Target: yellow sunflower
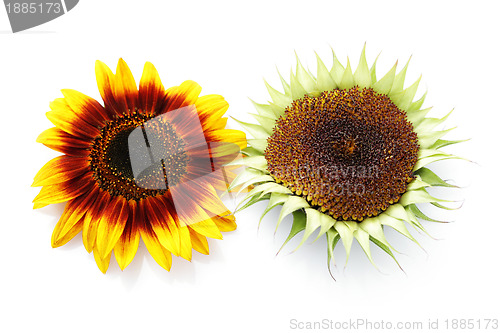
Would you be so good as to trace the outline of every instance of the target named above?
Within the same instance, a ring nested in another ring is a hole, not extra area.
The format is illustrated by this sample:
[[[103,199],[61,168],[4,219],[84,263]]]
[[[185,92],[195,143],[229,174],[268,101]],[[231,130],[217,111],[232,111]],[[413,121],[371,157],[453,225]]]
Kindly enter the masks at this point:
[[[47,117],[56,126],[41,133],[36,141],[64,154],[49,161],[35,176],[33,186],[43,186],[34,200],[34,208],[40,208],[53,203],[67,202],[63,213],[52,234],[52,247],[60,247],[81,232],[86,251],[93,252],[98,267],[105,274],[113,251],[122,271],[134,259],[141,237],[152,257],[162,267],[169,271],[172,263],[171,253],[191,261],[192,249],[204,254],[209,252],[207,237],[221,239],[221,231],[233,231],[236,227],[235,218],[219,199],[218,190],[226,190],[233,174],[222,167],[236,157],[240,149],[246,147],[245,133],[237,130],[225,129],[227,118],[222,117],[229,106],[222,96],[210,95],[199,97],[202,88],[194,81],[185,81],[180,85],[165,90],[154,66],[149,62],[145,64],[138,89],[128,65],[120,58],[115,75],[103,62],[96,61],[97,83],[104,105],[75,90],[62,90],[64,97],[52,102]]]
[[[375,244],[396,260],[392,247],[387,240],[384,232],[387,227],[393,228],[411,240],[417,242],[407,229],[407,224],[425,232],[421,220],[435,221],[422,213],[417,204],[428,203],[441,208],[447,208],[440,203],[446,200],[432,197],[426,189],[433,186],[453,187],[425,166],[433,162],[457,157],[442,151],[442,147],[460,142],[441,139],[452,129],[434,131],[435,127],[443,122],[449,114],[442,118],[426,118],[430,108],[422,108],[425,97],[414,99],[420,79],[405,89],[404,84],[408,64],[397,74],[397,62],[388,73],[377,80],[375,63],[369,68],[363,49],[357,69],[353,72],[349,60],[345,68],[334,55],[332,69],[327,69],[322,60],[317,56],[317,77],[302,67],[298,57],[296,71],[291,73],[289,83],[280,76],[284,91],[280,92],[266,83],[272,101],[267,104],[254,103],[258,113],[253,115],[259,124],[238,121],[253,137],[244,152],[248,157],[237,162],[247,167],[229,187],[255,185],[241,202],[240,210],[266,199],[268,204],[261,218],[274,207],[282,206],[276,229],[286,215],[293,214],[293,222],[289,236],[283,245],[299,233],[304,232],[299,247],[317,230],[319,237],[326,234],[328,253],[328,268],[333,258],[333,252],[339,240],[344,244],[348,260],[352,243],[355,238],[373,264],[370,243]]]

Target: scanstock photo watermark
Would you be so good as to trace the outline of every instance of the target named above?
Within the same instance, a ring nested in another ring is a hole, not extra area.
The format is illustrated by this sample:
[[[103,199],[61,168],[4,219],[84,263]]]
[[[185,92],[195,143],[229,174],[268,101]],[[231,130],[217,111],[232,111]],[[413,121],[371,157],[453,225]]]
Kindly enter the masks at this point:
[[[401,331],[441,331],[445,330],[456,331],[470,331],[474,332],[481,331],[490,331],[498,332],[500,328],[499,318],[431,318],[423,320],[408,321],[386,320],[375,320],[364,318],[353,318],[346,320],[334,320],[325,318],[320,320],[313,321],[301,320],[292,317],[289,322],[289,329],[299,331],[369,331],[367,332],[392,330]]]
[[[3,0],[12,31],[14,33],[32,28],[53,20],[65,14],[75,7],[78,4],[79,0],[54,0],[50,1],[32,0],[23,1],[17,0]]]
[[[310,192],[328,192],[338,196],[359,196],[365,194],[366,190],[366,184],[379,176],[380,172],[378,166],[343,166],[337,165],[329,166],[325,165],[317,167],[304,164],[292,167],[283,165],[275,167],[274,171],[280,174],[286,174],[291,175],[294,179],[307,181],[312,184]],[[319,179],[323,180],[321,182],[317,181]]]

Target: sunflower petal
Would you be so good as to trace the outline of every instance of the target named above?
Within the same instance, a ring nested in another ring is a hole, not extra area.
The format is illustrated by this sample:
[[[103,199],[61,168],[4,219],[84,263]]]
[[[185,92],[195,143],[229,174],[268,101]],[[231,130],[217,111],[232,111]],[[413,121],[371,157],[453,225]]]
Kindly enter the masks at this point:
[[[62,112],[59,110],[54,110],[46,113],[47,118],[58,128],[71,135],[78,138],[85,140],[89,140],[98,135],[99,134],[99,130],[83,121],[72,111]],[[54,108],[53,104],[50,105]]]
[[[356,239],[359,244],[372,264],[376,267],[371,254],[370,243],[370,236],[367,232],[362,229],[356,229],[353,233],[354,238]]]
[[[269,134],[267,135],[271,135],[273,132],[276,120],[272,118],[265,117],[257,114],[251,114],[260,124],[263,129]]]
[[[265,174],[260,171],[256,169],[252,169],[250,168],[244,170],[234,178],[228,189],[230,191],[234,190],[237,187],[256,177],[258,177]]]
[[[143,71],[139,85],[138,99],[140,107],[142,110],[156,114],[160,111],[164,101],[165,95],[165,89],[162,83],[158,73],[154,65],[149,62],[146,62]]]
[[[428,148],[432,146],[435,142],[449,132],[455,129],[455,127],[446,130],[429,132],[422,133],[418,133],[419,135],[419,142],[422,148]]]
[[[68,105],[78,117],[82,117],[84,119],[90,124],[98,128],[101,126],[103,126],[105,121],[111,119],[101,104],[94,99],[82,93],[75,90],[68,89],[61,90]]]
[[[301,242],[297,247],[297,249],[301,247],[304,243],[314,232],[316,230],[320,227],[320,231],[318,235],[315,240],[316,240],[329,229],[334,225],[336,221],[328,215],[322,213],[315,209],[307,208],[305,210],[307,219],[306,224],[305,231]]]
[[[236,230],[237,226],[234,215],[230,214],[229,210],[226,215],[218,215],[213,218],[212,217],[213,222],[217,225],[218,229],[222,232],[227,232]]]
[[[403,91],[406,74],[409,63],[411,59],[411,56],[405,65],[405,67],[395,76],[394,81],[391,90],[388,94],[391,95],[396,94]]]
[[[270,198],[270,194],[263,195],[257,194],[248,199],[245,199],[240,202],[234,211],[235,214],[249,207],[258,202],[262,201],[267,200]]]
[[[396,99],[395,95],[397,94],[389,94],[389,96],[392,100],[400,109],[405,110],[410,106],[412,102],[418,88],[419,83],[421,79],[421,75],[418,80],[409,87],[400,93],[398,97]]]
[[[124,60],[120,58],[117,65],[114,88],[115,97],[121,106],[128,111],[133,112],[137,105],[138,96],[138,92],[137,85],[133,76],[128,66]]]
[[[275,105],[279,106],[279,107],[284,109],[292,103],[292,99],[286,95],[281,93],[272,87],[265,81],[264,81],[269,94],[271,98]]]
[[[294,74],[292,70],[290,72],[290,82],[291,92],[293,100],[296,100],[301,98],[308,94],[307,93],[307,92],[298,79]]]
[[[380,223],[383,225],[389,226],[390,227],[397,231],[420,246],[420,245],[409,232],[403,220],[395,218],[387,214],[381,214],[379,217]],[[405,216],[407,215],[405,212]]]
[[[146,247],[153,258],[161,267],[169,272],[172,264],[172,257],[170,252],[161,245],[153,231],[145,229],[141,229],[140,233]]]
[[[207,239],[206,237],[199,234],[197,232],[190,228],[189,229],[188,227],[191,238],[191,242],[194,250],[198,251],[200,253],[207,255],[209,254],[209,248],[208,244]]]
[[[103,212],[98,222],[96,237],[96,246],[100,255],[106,255],[110,253],[120,238],[122,234],[128,219],[129,211],[127,201],[122,197],[118,196],[113,198],[110,203]]]
[[[38,195],[34,198],[33,203],[39,203],[50,204],[64,202],[75,198],[86,193],[93,184],[93,180],[90,179],[91,175],[86,174],[78,178],[64,182],[56,184],[43,186],[41,190]]]
[[[95,66],[95,70],[97,83],[100,94],[104,102],[105,108],[108,112],[108,115],[111,117],[116,114],[117,116],[123,114],[126,110],[119,104],[114,95],[114,86],[115,76],[107,65],[97,59]]]
[[[137,227],[138,222],[143,220],[143,217],[138,215],[137,208],[137,202],[131,199],[128,203],[130,209],[128,219],[126,223],[125,228],[122,233],[120,237],[113,248],[116,260],[121,270],[124,270],[132,261],[138,249],[140,238],[140,233]]]
[[[359,228],[360,228],[366,232],[372,237],[384,245],[388,247],[390,247],[390,246],[385,237],[381,224],[380,219],[377,217],[371,217],[373,218],[368,218],[359,223]]]
[[[349,257],[352,244],[354,236],[353,235],[353,230],[350,229],[345,221],[337,221],[334,225],[335,230],[338,232],[342,240],[343,245],[345,249],[346,255],[346,264],[347,264]]]
[[[64,245],[83,229],[84,216],[96,200],[98,192],[98,188],[95,186],[93,190],[84,196],[79,197],[74,200],[70,201],[66,204],[65,209],[53,232],[51,242],[53,247],[58,247]]]
[[[409,191],[402,195],[400,201],[401,205],[406,206],[416,203],[427,203],[448,202],[452,202],[452,201],[441,199],[436,198],[432,196],[423,189],[419,189],[421,190]]]
[[[51,242],[52,247],[55,248],[64,245],[72,239],[82,230],[83,226],[83,218],[70,220],[67,217],[63,215],[55,227],[52,235]]]
[[[372,86],[377,82],[376,73],[376,64],[380,55],[380,53],[379,53],[376,58],[371,67],[370,70],[371,83],[370,86]]]
[[[417,204],[412,204],[408,206],[409,210],[418,218],[428,221],[433,222],[443,223],[447,223],[446,221],[436,220],[429,217],[422,212],[416,205]]]
[[[372,88],[377,92],[382,94],[386,94],[386,95],[391,91],[393,84],[395,78],[397,65],[399,63],[395,62],[397,63],[392,67],[390,71],[385,74],[381,79],[374,84]]]
[[[306,229],[306,215],[303,210],[298,210],[293,212],[293,221],[292,226],[290,232],[288,236],[278,251],[278,254],[282,250],[287,243],[300,232]]]
[[[46,163],[37,173],[34,178],[33,187],[56,184],[66,182],[78,177],[89,170],[88,162],[87,158],[74,157],[63,155],[55,158]]]
[[[273,208],[286,202],[290,196],[288,195],[274,192],[270,194],[270,198],[268,202],[268,205],[261,216],[258,225],[260,226],[261,223],[266,214],[273,209]]]
[[[204,129],[214,128],[214,123],[219,119],[228,111],[229,105],[227,102],[222,96],[213,94],[213,95],[200,96],[196,102],[196,110],[198,113]]]
[[[337,86],[330,73],[319,56],[316,53],[317,65],[317,89],[320,91],[329,91],[333,90],[338,87]]]
[[[109,267],[111,255],[111,252],[106,255],[103,255],[99,253],[97,249],[95,249],[93,250],[94,258],[98,267],[104,275],[106,273]]]
[[[448,114],[441,118],[424,118],[415,129],[416,132],[426,132],[430,131],[445,121],[451,114],[454,110],[453,108]]]
[[[338,59],[332,48],[333,59],[333,63],[332,68],[330,71],[332,78],[336,84],[338,86],[339,86],[345,71],[344,67],[343,66]]]
[[[96,240],[97,232],[98,222],[102,215],[103,211],[110,201],[110,195],[104,191],[100,191],[95,200],[94,204],[90,205],[88,210],[85,215],[84,219],[84,223],[82,231],[82,237],[83,243],[86,249],[90,253],[94,249]]]
[[[408,119],[413,125],[416,129],[420,123],[425,119],[425,117],[427,114],[432,108],[431,106],[430,108],[422,109],[423,110],[413,111],[409,112],[409,111],[406,112]]]
[[[411,103],[407,110],[407,112],[416,111],[420,109],[424,102],[427,94],[427,92],[425,92],[420,99]]]
[[[450,184],[443,180],[433,172],[427,168],[423,167],[422,167],[417,170],[414,172],[422,178],[422,180],[426,182],[432,186],[453,187],[457,187],[457,186]]]
[[[306,92],[311,92],[317,90],[316,86],[316,82],[314,78],[308,73],[302,65],[297,55],[296,53],[296,63],[297,61],[296,70],[296,78],[300,84]],[[293,89],[292,91],[292,96],[293,94]]]
[[[180,252],[180,240],[178,228],[171,214],[158,199],[154,197],[151,197],[144,201],[144,211],[159,243],[170,252],[175,255],[178,256]]]
[[[346,68],[342,76],[342,78],[339,84],[338,85],[340,89],[347,89],[352,88],[355,84],[354,77],[352,73],[350,62],[348,57]]]
[[[358,66],[354,74],[354,80],[355,84],[359,86],[361,88],[370,87],[371,85],[371,75],[366,59],[365,53],[366,43],[365,46],[364,46],[360,57]]]
[[[225,165],[229,166],[238,165],[242,165],[259,170],[265,173],[269,173],[267,171],[267,162],[264,156],[260,155],[256,156],[247,157],[242,159],[240,159],[236,160]]]
[[[303,198],[298,196],[292,195],[287,197],[287,199],[284,203],[279,215],[276,225],[276,230],[277,230],[283,219],[288,215],[297,210],[302,209],[308,207],[310,207],[309,203]]]
[[[328,263],[328,267],[329,271],[331,270],[331,266],[330,264],[332,261],[335,266],[334,252],[333,254],[335,248],[337,244],[340,239],[340,237],[339,232],[332,228],[327,231],[326,236],[327,241],[328,259],[327,258]]]
[[[257,103],[254,101],[250,99],[254,107],[261,116],[273,119],[275,119],[279,116],[274,112],[274,110],[271,106],[267,104],[263,104]]]
[[[175,110],[186,106],[195,105],[198,99],[198,97],[202,89],[200,85],[193,81],[188,80],[183,82],[180,86],[170,88],[166,90],[166,101],[165,105],[166,111]]]
[[[58,128],[54,127],[48,129],[43,132],[37,137],[36,142],[41,143],[50,148],[70,156],[88,156],[89,153],[90,141],[86,140],[83,140],[65,132]]]
[[[247,141],[250,146],[262,153],[264,153],[265,150],[267,146],[268,141],[265,139],[248,139]]]

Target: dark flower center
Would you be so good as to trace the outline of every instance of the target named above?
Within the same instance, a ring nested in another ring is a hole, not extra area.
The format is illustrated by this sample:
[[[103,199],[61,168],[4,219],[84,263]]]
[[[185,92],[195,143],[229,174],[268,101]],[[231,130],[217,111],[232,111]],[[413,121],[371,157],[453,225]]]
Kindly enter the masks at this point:
[[[338,90],[324,92],[318,97],[306,96],[293,102],[278,121],[270,138],[265,153],[269,171],[276,181],[283,184],[297,195],[302,196],[313,206],[339,220],[348,220],[361,221],[369,217],[376,216],[398,201],[414,177],[412,171],[418,159],[419,144],[417,136],[406,116],[386,95],[376,93],[372,88],[354,88],[347,90]]]
[[[94,139],[90,152],[91,168],[94,178],[101,189],[106,191],[113,196],[122,196],[129,200],[137,200],[165,193],[169,187],[176,185],[187,172],[188,157],[184,149],[185,143],[165,117],[161,116],[154,118],[137,110],[135,112],[121,116],[109,122],[102,128],[99,136]]]

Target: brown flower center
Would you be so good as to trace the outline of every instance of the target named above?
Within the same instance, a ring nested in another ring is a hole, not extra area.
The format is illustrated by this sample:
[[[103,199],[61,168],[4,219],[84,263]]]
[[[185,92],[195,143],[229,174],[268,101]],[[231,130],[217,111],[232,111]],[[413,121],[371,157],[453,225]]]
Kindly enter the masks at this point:
[[[401,110],[385,95],[376,93],[373,89],[355,87],[348,90],[338,90],[324,92],[318,97],[304,97],[295,101],[285,109],[285,113],[277,122],[265,152],[269,173],[278,181],[298,195],[302,196],[313,206],[339,220],[348,220],[361,221],[369,217],[376,216],[398,201],[406,189],[408,183],[414,179],[412,171],[418,159],[419,143],[411,123],[407,120],[405,112]]]
[[[172,186],[178,183],[187,170],[188,157],[184,149],[186,143],[177,133],[173,125],[168,122],[164,117],[152,117],[137,110],[135,112],[122,116],[110,121],[102,128],[99,136],[94,139],[91,148],[90,157],[93,176],[100,188],[113,196],[122,196],[129,200],[137,200],[165,193]]]

